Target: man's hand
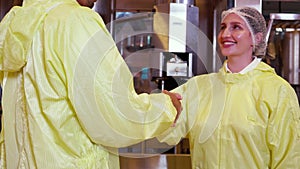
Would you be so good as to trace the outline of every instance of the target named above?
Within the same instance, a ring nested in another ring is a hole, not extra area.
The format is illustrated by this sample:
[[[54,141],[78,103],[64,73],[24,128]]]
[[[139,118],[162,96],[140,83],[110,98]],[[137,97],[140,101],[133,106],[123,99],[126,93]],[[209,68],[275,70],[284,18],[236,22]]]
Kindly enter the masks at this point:
[[[166,90],[161,91],[165,94],[169,95],[169,96],[171,99],[173,104],[177,111],[177,114],[173,124],[173,126],[175,126],[177,119],[178,121],[179,115],[180,115],[182,110],[182,106],[180,100],[182,100],[182,99],[181,95],[177,93],[173,93]]]

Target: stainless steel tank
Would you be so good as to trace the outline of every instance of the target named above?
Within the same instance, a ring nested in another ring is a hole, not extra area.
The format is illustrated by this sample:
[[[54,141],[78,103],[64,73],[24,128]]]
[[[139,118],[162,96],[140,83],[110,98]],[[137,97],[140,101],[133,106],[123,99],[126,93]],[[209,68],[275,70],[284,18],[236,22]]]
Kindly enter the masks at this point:
[[[282,13],[270,13],[270,19],[268,25],[267,41],[271,42],[270,41],[269,37],[273,30],[274,32],[282,38],[280,45],[276,45],[280,47],[280,49],[276,57],[280,59],[280,70],[279,74],[284,78],[292,85],[300,85],[300,73],[299,75],[300,66],[300,14]],[[276,19],[280,24],[274,24]]]
[[[300,32],[298,26],[293,24],[289,26],[291,27],[286,27],[284,30],[284,34],[282,44],[282,53],[283,73],[282,71],[283,76],[289,83],[293,85],[296,85],[300,84],[299,75],[300,66],[299,62],[300,46]]]

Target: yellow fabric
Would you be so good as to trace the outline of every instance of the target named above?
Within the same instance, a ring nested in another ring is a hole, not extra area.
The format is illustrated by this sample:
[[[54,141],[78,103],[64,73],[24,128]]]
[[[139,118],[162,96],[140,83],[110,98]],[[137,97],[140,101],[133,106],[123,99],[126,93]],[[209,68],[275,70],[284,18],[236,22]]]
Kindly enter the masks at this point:
[[[262,62],[253,70],[243,74],[238,74],[226,73],[225,65],[218,73],[198,76],[191,79],[185,84],[173,90],[183,95],[183,111],[174,130],[170,129],[158,138],[161,140],[175,145],[183,137],[188,136],[190,143],[193,169],[263,169],[298,169],[300,165],[300,112],[296,94],[289,84],[280,77],[276,75],[271,67]]]
[[[16,7],[11,10],[2,21],[0,25],[0,69],[3,92],[3,123],[1,135],[1,168],[13,169],[17,168],[34,169],[64,169],[79,168],[112,169],[119,168],[118,156],[116,147],[127,146],[158,135],[170,127],[176,115],[176,111],[167,95],[161,94],[149,95],[145,94],[137,95],[133,87],[133,78],[99,15],[88,8],[82,7],[74,0],[25,0],[22,7]]]

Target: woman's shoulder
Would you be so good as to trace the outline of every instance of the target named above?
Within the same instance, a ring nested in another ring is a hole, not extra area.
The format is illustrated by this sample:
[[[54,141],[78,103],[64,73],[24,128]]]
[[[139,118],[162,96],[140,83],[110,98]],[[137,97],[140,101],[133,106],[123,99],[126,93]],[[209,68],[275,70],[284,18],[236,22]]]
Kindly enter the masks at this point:
[[[256,71],[256,80],[259,84],[271,86],[276,87],[290,87],[290,84],[282,77],[278,75],[272,67],[267,64],[263,62],[257,67],[259,68],[255,69],[259,71]]]
[[[271,97],[275,97],[276,98],[280,96],[281,97],[287,97],[296,98],[295,90],[294,89],[289,82],[282,77],[276,74],[274,70],[270,71],[272,68],[268,65],[263,65],[263,66],[268,69],[264,69],[256,74],[257,74],[255,77],[255,82],[254,84],[258,87],[260,92],[264,94],[262,95],[267,95]]]

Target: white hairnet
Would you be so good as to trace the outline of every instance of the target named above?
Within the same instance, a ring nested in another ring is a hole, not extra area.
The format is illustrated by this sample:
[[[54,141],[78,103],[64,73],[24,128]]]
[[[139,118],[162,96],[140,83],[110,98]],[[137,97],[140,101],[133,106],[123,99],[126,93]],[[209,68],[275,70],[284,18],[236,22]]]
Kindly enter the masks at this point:
[[[222,12],[222,21],[228,14],[233,13],[241,17],[245,22],[249,28],[252,38],[254,45],[253,54],[256,56],[261,56],[261,57],[265,55],[265,52],[267,45],[265,38],[267,33],[266,23],[265,19],[261,13],[257,10],[255,8],[249,7],[236,7]],[[260,42],[256,42],[255,39],[255,35],[258,33],[262,33],[263,37],[262,37]]]

